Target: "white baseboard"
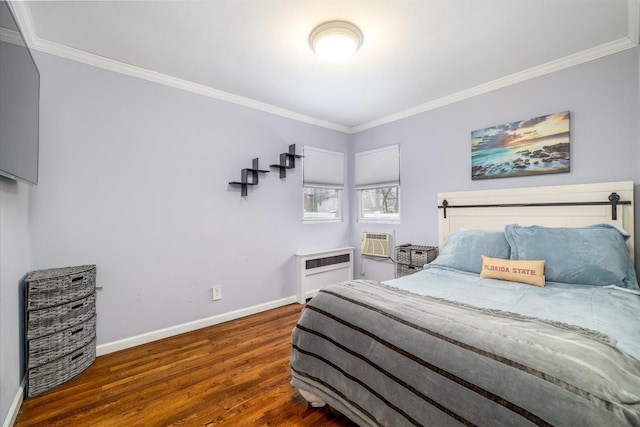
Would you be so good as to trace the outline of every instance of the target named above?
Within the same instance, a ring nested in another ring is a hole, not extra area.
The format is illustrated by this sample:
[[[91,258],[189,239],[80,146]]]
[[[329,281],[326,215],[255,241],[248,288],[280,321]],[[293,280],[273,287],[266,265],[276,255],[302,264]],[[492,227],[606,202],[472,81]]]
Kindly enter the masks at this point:
[[[242,309],[175,326],[104,344],[98,345],[96,349],[97,356],[102,355],[136,346],[183,333],[218,324],[294,303],[298,300],[294,296]],[[23,378],[10,407],[7,415],[2,424],[2,427],[13,427],[18,416],[21,405],[23,401],[26,378]]]
[[[24,397],[25,381],[27,377],[23,378],[12,403],[10,407],[7,415],[2,425],[4,427],[13,427],[17,418]]]
[[[103,355],[144,344],[161,339],[225,322],[279,307],[293,303],[297,301],[295,296],[290,297],[234,311],[210,317],[139,335],[108,343],[98,345],[96,349],[97,356]]]

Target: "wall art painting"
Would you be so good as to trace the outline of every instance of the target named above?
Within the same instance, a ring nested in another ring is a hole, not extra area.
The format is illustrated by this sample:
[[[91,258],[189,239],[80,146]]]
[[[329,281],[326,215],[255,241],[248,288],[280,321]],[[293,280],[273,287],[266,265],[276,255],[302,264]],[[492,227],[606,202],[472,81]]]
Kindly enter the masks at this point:
[[[471,171],[472,180],[521,176],[570,172],[570,111],[565,111],[527,120],[523,120],[473,131],[471,135],[472,164]]]

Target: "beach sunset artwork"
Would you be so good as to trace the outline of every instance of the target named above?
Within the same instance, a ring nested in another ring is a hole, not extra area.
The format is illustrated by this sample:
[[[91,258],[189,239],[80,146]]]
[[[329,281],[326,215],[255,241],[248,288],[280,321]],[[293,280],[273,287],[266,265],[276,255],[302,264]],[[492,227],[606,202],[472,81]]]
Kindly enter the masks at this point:
[[[565,111],[535,118],[473,131],[471,135],[472,161],[471,175],[473,180],[570,172],[570,111]]]

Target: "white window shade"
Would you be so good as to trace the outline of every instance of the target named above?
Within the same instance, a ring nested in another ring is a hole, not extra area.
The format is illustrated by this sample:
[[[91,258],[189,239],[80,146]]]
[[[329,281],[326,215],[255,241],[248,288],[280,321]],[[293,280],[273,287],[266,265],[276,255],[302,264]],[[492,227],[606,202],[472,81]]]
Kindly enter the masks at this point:
[[[400,169],[399,146],[394,145],[385,148],[358,153],[355,155],[355,185],[357,189],[386,186],[395,186],[400,184]]]
[[[309,147],[304,147],[303,152],[303,185],[311,187],[340,188],[344,188],[344,154],[336,152]]]

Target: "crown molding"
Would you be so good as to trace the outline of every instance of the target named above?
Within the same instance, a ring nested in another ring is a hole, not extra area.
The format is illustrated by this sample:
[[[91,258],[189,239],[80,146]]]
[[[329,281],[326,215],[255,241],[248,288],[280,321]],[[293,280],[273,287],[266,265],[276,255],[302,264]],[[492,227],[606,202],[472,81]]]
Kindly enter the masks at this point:
[[[427,103],[350,128],[350,134],[359,132],[432,110],[482,94],[486,93],[548,74],[565,69],[632,48],[639,45],[626,37],[621,39],[553,61],[507,76],[488,82],[484,84],[443,97]]]
[[[110,59],[38,38],[28,7],[28,2],[12,1],[7,2],[12,9],[29,47],[36,50],[119,73],[139,78],[172,87],[291,119],[348,134],[353,134],[432,110],[482,94],[561,70],[635,47],[640,43],[640,0],[627,0],[628,18],[627,37],[614,41],[517,73],[507,76],[386,116],[352,127],[319,119],[199,84]]]
[[[0,26],[0,41],[24,47],[24,42],[22,38],[18,32],[13,30],[8,29]]]
[[[36,38],[31,42],[31,48],[43,52],[100,68],[217,99],[325,128],[349,134],[353,134],[448,105],[466,99],[574,66],[638,46],[630,38],[626,37],[621,39],[526,70],[444,97],[354,127],[350,127],[304,115],[271,105],[171,76],[110,59],[49,41]]]
[[[19,1],[7,1],[6,3],[11,10],[18,24],[27,45],[27,46],[31,47],[34,41],[37,37],[32,17],[28,8],[27,2]]]
[[[628,0],[627,7],[628,5],[628,36],[631,41],[637,45],[640,43],[640,0]]]
[[[114,72],[138,78],[220,100],[243,106],[299,121],[346,133],[350,131],[348,127],[308,116],[278,107],[199,84],[114,60],[63,45],[37,38],[33,41],[32,48],[38,51],[61,57]]]

